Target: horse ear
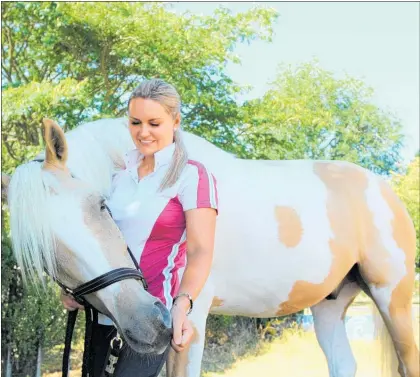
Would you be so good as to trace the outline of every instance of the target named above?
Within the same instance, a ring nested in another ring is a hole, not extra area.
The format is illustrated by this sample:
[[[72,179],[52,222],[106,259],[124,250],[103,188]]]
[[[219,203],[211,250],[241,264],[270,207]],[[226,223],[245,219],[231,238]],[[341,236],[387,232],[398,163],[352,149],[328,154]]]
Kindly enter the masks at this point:
[[[64,132],[55,122],[49,119],[44,119],[43,121],[45,129],[44,132],[44,137],[46,145],[46,163],[59,167],[65,168],[68,155],[68,148]]]
[[[5,201],[7,200],[7,197],[8,189],[11,178],[10,176],[4,173],[1,173],[1,199]]]

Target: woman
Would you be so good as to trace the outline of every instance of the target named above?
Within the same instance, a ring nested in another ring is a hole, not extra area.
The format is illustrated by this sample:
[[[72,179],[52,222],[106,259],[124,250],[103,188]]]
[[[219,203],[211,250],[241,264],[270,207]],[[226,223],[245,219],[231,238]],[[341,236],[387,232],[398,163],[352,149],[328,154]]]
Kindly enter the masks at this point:
[[[217,210],[217,192],[215,179],[203,165],[198,162],[189,160],[181,138],[180,98],[175,88],[162,80],[152,79],[141,83],[130,96],[128,107],[129,129],[136,148],[125,155],[126,168],[115,175],[108,205],[127,243],[137,260],[148,284],[150,293],[159,298],[171,311],[173,322],[173,338],[171,344],[175,351],[182,352],[192,339],[193,330],[187,315],[192,310],[194,301],[202,289],[209,274],[212,261]],[[134,360],[120,360],[115,375],[143,377],[157,376],[165,360],[165,354],[156,356],[140,356]],[[95,351],[95,376],[100,375],[111,336],[110,326],[101,325],[93,344],[100,344]],[[70,311],[81,307],[70,297],[62,294],[63,305]]]

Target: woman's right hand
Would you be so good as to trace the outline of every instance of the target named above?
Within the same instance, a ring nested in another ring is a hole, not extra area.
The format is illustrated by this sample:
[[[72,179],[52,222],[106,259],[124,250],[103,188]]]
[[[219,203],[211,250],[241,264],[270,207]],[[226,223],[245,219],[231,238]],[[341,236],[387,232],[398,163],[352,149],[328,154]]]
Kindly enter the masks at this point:
[[[68,311],[73,311],[77,309],[84,309],[84,306],[79,304],[74,298],[62,290],[61,293],[60,298],[65,309],[70,310]]]

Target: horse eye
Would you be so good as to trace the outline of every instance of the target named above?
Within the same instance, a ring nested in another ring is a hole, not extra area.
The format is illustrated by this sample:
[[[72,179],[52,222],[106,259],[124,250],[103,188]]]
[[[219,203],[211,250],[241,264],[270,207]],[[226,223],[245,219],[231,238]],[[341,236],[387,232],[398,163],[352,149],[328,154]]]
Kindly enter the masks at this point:
[[[106,205],[104,201],[102,201],[100,206],[100,210],[103,211],[107,209]]]

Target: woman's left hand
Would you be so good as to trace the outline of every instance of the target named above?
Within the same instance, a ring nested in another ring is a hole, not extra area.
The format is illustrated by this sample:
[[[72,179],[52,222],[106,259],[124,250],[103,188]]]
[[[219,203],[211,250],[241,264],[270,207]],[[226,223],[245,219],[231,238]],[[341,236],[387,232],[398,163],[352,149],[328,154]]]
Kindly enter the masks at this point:
[[[175,304],[171,310],[173,327],[173,337],[171,343],[173,349],[177,352],[181,352],[186,348],[193,338],[194,332],[192,325],[186,314],[186,310],[182,306],[178,306]]]

